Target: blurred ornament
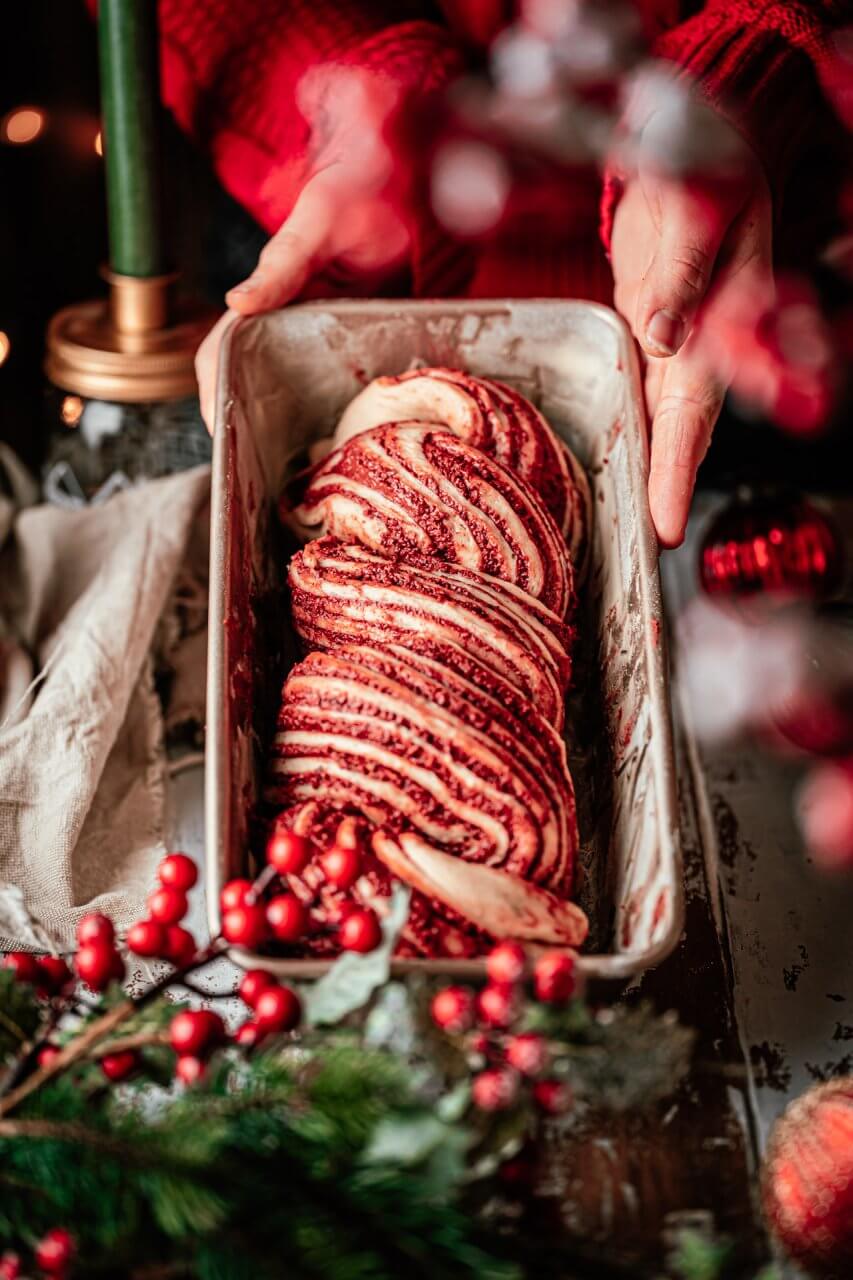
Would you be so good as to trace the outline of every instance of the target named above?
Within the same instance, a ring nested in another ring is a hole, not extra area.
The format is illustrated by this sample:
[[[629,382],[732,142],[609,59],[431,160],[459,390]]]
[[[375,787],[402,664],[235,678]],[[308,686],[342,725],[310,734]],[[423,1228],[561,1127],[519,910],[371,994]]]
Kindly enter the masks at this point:
[[[762,1182],[763,1207],[770,1229],[789,1254],[814,1275],[849,1277],[853,1272],[853,1077],[848,1076],[813,1087],[788,1107],[772,1131]]]
[[[434,212],[443,226],[456,235],[468,237],[480,235],[494,228],[502,216],[510,189],[510,174],[505,161],[493,147],[474,141],[446,142],[439,148],[434,158],[431,176],[431,199]]]
[[[801,787],[798,797],[797,810],[804,841],[815,862],[827,870],[853,869],[853,757],[843,762],[823,764],[809,775]]]
[[[702,317],[700,331],[703,351],[712,366],[731,387],[733,396],[794,435],[815,435],[826,429],[835,401],[839,379],[837,346],[814,289],[808,281],[794,276],[777,277],[772,294],[769,282],[755,280],[739,289],[729,288],[716,297],[712,297]]]
[[[11,349],[11,343],[8,336],[4,331],[0,331],[0,367],[4,364],[8,357]]]
[[[800,664],[801,672],[797,685],[776,698],[769,710],[767,731],[777,747],[784,745],[813,755],[838,756],[853,754],[853,607],[841,603],[823,608],[805,630]]]
[[[828,596],[837,588],[841,577],[842,553],[839,536],[826,516],[803,497],[744,490],[712,521],[701,542],[699,572],[702,588],[710,596],[737,598],[765,595],[816,598]]]

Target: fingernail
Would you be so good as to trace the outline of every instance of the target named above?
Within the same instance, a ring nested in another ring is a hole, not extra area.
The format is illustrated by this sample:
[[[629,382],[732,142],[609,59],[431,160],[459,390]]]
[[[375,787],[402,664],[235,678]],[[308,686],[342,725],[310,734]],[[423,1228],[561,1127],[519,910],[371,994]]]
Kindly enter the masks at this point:
[[[652,316],[646,331],[646,340],[647,344],[668,355],[674,355],[683,343],[686,326],[684,319],[680,316],[668,310],[659,310]]]

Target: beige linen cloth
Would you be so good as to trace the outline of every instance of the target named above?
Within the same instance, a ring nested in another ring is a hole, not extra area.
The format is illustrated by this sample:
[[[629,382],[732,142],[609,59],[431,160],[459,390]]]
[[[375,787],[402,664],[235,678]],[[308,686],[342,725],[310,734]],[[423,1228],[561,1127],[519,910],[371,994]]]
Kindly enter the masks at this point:
[[[72,947],[77,922],[88,909],[104,910],[123,928],[140,916],[163,845],[166,775],[163,705],[155,687],[155,664],[173,680],[183,665],[198,691],[203,687],[207,507],[210,470],[205,467],[133,488],[99,505],[70,510],[49,506],[21,507],[28,499],[26,480],[6,451],[0,461],[12,499],[0,497],[0,948]],[[185,716],[193,699],[183,679],[175,696]]]

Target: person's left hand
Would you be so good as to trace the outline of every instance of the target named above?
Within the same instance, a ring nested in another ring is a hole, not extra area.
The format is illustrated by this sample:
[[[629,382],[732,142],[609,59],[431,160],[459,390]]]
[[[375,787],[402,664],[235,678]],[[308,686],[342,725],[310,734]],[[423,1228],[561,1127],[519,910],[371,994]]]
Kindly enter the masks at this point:
[[[611,253],[615,282],[615,303],[646,356],[645,392],[651,426],[650,509],[661,547],[676,547],[683,539],[697,471],[706,451],[726,391],[717,371],[712,371],[704,352],[700,324],[713,324],[715,313],[722,315],[742,289],[766,291],[771,277],[771,207],[768,185],[751,153],[726,177],[672,177],[644,158],[642,145],[637,170],[627,181],[614,218]]]

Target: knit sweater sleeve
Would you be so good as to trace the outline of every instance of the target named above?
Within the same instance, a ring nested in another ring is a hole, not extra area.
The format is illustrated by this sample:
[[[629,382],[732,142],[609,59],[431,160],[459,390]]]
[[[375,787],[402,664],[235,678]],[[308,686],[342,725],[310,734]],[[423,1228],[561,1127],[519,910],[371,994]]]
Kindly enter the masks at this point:
[[[853,19],[853,0],[709,0],[697,15],[661,35],[653,50],[654,55],[677,64],[707,101],[737,126],[762,163],[776,198],[781,198],[792,168],[807,146],[833,125],[832,112],[820,85],[834,62],[833,34]],[[621,190],[618,178],[607,176],[602,207],[602,236],[609,249],[612,221]]]
[[[158,0],[161,47],[162,98],[178,123],[207,153],[222,185],[271,233],[278,229],[329,146],[334,150],[335,70],[356,69],[405,109],[408,98],[437,90],[461,69],[461,54],[454,39],[442,25],[423,19],[420,0],[370,0],[344,5],[335,0]],[[411,273],[420,292],[441,286],[439,277],[429,278],[430,267],[442,256],[441,238],[428,213],[411,212]],[[407,157],[394,154],[395,167],[405,168]],[[86,0],[95,11],[98,0]],[[406,173],[397,184],[405,187]]]

